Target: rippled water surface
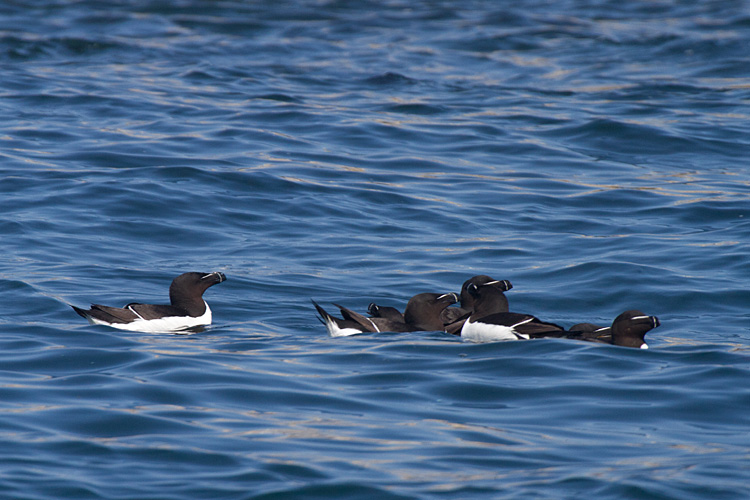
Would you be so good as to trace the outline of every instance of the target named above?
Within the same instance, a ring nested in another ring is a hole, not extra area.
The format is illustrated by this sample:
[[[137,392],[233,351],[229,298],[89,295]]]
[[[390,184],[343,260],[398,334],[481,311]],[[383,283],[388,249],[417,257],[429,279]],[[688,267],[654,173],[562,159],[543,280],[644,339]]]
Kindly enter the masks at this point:
[[[478,0],[459,2],[183,2],[38,0],[0,5],[0,233],[3,243],[0,282],[0,497],[18,499],[331,499],[539,498],[740,499],[750,496],[749,250],[750,234],[749,8],[745,2],[574,1],[513,3]],[[440,332],[329,337],[315,316],[311,298],[332,309],[333,301],[363,312],[370,301],[401,307],[415,293],[455,291],[475,273],[512,281],[511,308],[568,326],[584,320],[606,325],[624,309],[641,309],[663,323],[648,334],[649,351],[562,340],[472,344]],[[68,305],[165,302],[171,278],[191,270],[224,272],[229,279],[204,294],[214,313],[213,327],[191,336],[131,333],[86,324]]]

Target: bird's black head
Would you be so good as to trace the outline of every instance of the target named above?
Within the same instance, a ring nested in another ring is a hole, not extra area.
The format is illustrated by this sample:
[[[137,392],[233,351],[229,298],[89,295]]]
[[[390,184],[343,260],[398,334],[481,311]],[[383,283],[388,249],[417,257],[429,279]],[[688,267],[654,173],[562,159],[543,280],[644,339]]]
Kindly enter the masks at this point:
[[[407,323],[414,325],[423,330],[434,331],[443,330],[443,323],[440,317],[440,313],[448,306],[459,301],[458,295],[454,293],[439,294],[435,293],[422,293],[412,297],[408,302],[404,314],[404,318]]]
[[[170,299],[173,305],[186,301],[195,301],[201,298],[204,292],[210,287],[226,280],[226,276],[220,272],[205,273],[199,272],[189,272],[180,275],[174,279],[170,287]]]
[[[612,344],[628,347],[645,349],[649,348],[645,341],[645,336],[647,332],[661,325],[656,316],[649,316],[638,310],[630,310],[622,313],[615,319],[612,325]]]
[[[403,322],[404,320],[402,313],[395,308],[386,306],[380,306],[374,303],[370,303],[368,307],[368,313],[373,317],[378,318],[382,318],[390,320],[390,321]]]
[[[464,282],[461,293],[461,301],[462,307],[468,308],[472,307],[475,299],[479,297],[480,293],[479,288],[486,286],[492,287],[502,292],[512,289],[512,285],[510,281],[506,280],[496,280],[486,275],[477,275]]]

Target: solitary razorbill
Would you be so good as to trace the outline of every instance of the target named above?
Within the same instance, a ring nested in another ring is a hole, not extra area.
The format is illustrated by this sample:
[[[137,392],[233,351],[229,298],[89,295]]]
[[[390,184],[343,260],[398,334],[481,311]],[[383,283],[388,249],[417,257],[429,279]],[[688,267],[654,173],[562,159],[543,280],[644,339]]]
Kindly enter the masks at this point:
[[[187,272],[174,279],[169,288],[170,305],[131,303],[121,308],[93,304],[89,310],[71,306],[79,315],[87,319],[90,324],[104,325],[124,330],[144,332],[183,332],[212,324],[212,314],[208,305],[202,297],[203,293],[211,286],[226,280],[225,274],[218,272],[206,273],[194,272]]]

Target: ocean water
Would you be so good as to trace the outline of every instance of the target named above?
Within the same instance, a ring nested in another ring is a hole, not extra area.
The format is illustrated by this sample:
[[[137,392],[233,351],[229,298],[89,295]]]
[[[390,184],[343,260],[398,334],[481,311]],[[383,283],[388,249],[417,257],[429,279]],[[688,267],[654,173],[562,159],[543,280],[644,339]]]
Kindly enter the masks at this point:
[[[742,499],[750,497],[750,259],[750,78],[750,9],[746,2],[489,1],[273,2],[35,0],[0,5],[0,238],[0,498],[23,500],[56,499]],[[364,312],[369,301],[400,307],[415,293],[455,291],[475,273],[512,281],[510,308],[568,326],[583,321],[607,324],[623,310],[637,308],[662,320],[648,335],[649,351],[562,340],[469,344],[439,331],[330,338],[315,316],[310,298],[335,312],[334,301]],[[166,302],[169,282],[184,271],[223,271],[229,279],[204,294],[214,313],[214,325],[195,335],[141,334],[88,325],[68,305]]]

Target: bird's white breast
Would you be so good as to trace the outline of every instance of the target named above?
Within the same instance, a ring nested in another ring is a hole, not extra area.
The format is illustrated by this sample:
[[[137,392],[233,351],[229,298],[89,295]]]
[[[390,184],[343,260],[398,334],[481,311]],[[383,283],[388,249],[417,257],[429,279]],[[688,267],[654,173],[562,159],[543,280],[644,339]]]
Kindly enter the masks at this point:
[[[461,331],[461,339],[472,342],[489,342],[511,340],[518,340],[517,332],[513,328],[517,325],[509,326],[472,322],[468,319],[464,324]]]
[[[328,332],[331,337],[343,337],[355,335],[363,333],[362,331],[354,328],[340,328],[334,321],[327,317],[325,321],[326,328]]]

